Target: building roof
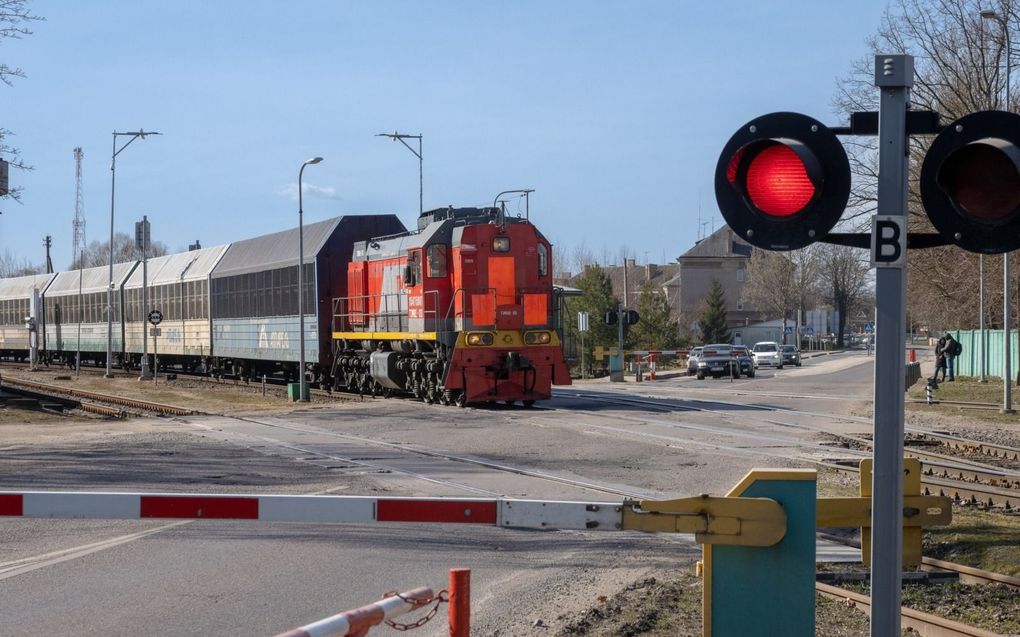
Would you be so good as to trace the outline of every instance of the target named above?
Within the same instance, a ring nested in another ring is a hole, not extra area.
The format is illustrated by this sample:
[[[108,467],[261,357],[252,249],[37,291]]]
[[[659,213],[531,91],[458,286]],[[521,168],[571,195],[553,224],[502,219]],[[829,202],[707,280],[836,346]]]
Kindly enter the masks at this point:
[[[106,291],[109,283],[109,266],[105,265],[81,270],[81,292],[85,294]],[[77,294],[79,290],[79,270],[71,270],[58,273],[53,282],[46,291],[46,296]],[[136,260],[123,263],[118,263],[113,265],[113,283],[118,287],[124,282],[138,263]]]
[[[750,258],[752,247],[735,234],[728,225],[724,225],[707,237],[695,243],[695,245],[678,258],[678,261],[683,259],[694,258]]]
[[[38,274],[12,278],[0,279],[0,300],[23,299],[31,297],[32,289],[38,289],[40,293],[43,292],[49,282],[55,275],[53,274]]]
[[[150,286],[187,281],[201,280],[207,277],[226,251],[230,244],[157,257],[149,259],[148,264],[147,284]],[[130,276],[124,286],[127,289],[141,288],[143,284],[143,269],[140,265]]]

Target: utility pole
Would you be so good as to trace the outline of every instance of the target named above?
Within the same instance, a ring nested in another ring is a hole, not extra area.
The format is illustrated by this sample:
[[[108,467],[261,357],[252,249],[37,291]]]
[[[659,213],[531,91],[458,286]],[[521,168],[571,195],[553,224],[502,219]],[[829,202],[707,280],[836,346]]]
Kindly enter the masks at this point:
[[[80,375],[80,351],[81,325],[83,317],[82,280],[82,272],[84,264],[83,251],[85,247],[85,226],[82,184],[82,168],[83,152],[81,147],[74,147],[76,196],[75,203],[75,213],[73,223],[73,257],[78,262],[79,270],[79,283],[76,350],[75,369],[76,375]]]
[[[49,235],[45,236],[43,245],[44,245],[46,252],[46,274],[53,274],[53,266],[51,256],[52,236]]]

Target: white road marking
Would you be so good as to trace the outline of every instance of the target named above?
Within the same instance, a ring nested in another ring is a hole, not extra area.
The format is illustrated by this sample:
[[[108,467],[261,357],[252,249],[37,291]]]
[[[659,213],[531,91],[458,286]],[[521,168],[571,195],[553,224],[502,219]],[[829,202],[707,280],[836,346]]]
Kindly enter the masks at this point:
[[[192,519],[164,525],[143,531],[53,552],[0,564],[0,581],[42,568],[78,558],[124,544],[179,526],[191,523]]]

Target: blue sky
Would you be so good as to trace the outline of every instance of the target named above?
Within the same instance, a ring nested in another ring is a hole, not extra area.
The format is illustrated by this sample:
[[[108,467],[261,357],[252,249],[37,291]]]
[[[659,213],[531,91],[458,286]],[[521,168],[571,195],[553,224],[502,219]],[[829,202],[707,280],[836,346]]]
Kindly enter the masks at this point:
[[[867,55],[866,39],[879,25],[886,2],[750,1],[543,2],[393,1],[358,2],[237,0],[160,2],[55,0],[31,5],[46,21],[34,25],[34,36],[0,43],[0,61],[23,68],[28,77],[0,90],[2,121],[34,172],[12,171],[11,182],[24,187],[23,204],[0,203],[0,248],[41,263],[43,236],[54,236],[54,265],[62,270],[71,261],[75,146],[84,147],[84,193],[88,240],[105,239],[109,233],[111,132],[145,128],[165,135],[136,141],[117,158],[116,231],[133,233],[133,222],[148,214],[155,238],[177,251],[196,239],[208,247],[297,225],[296,178],[302,160],[318,154],[326,160],[305,170],[305,218],[307,223],[342,214],[394,211],[410,227],[418,211],[418,160],[401,145],[373,134],[393,130],[424,135],[424,207],[489,205],[498,191],[532,187],[531,218],[556,244],[569,250],[582,242],[598,256],[628,247],[641,262],[671,260],[691,246],[698,235],[698,217],[722,225],[712,190],[716,155],[732,132],[752,117],[775,110],[795,110],[832,123],[844,121],[830,106],[838,77],[846,74],[853,59]]]

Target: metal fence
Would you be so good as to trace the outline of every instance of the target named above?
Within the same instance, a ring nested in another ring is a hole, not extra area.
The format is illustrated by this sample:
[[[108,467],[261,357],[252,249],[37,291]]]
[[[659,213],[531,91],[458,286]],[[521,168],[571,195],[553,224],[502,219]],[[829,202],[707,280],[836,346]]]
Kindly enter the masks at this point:
[[[965,376],[980,376],[981,372],[980,353],[980,330],[959,330],[949,332],[962,344],[962,352],[955,362],[955,374]],[[986,374],[991,377],[1002,377],[1004,360],[1003,349],[1003,330],[985,330],[985,366]],[[1010,337],[1011,369],[1017,372],[1020,362],[1018,347],[1018,335],[1016,331],[1011,331]]]

